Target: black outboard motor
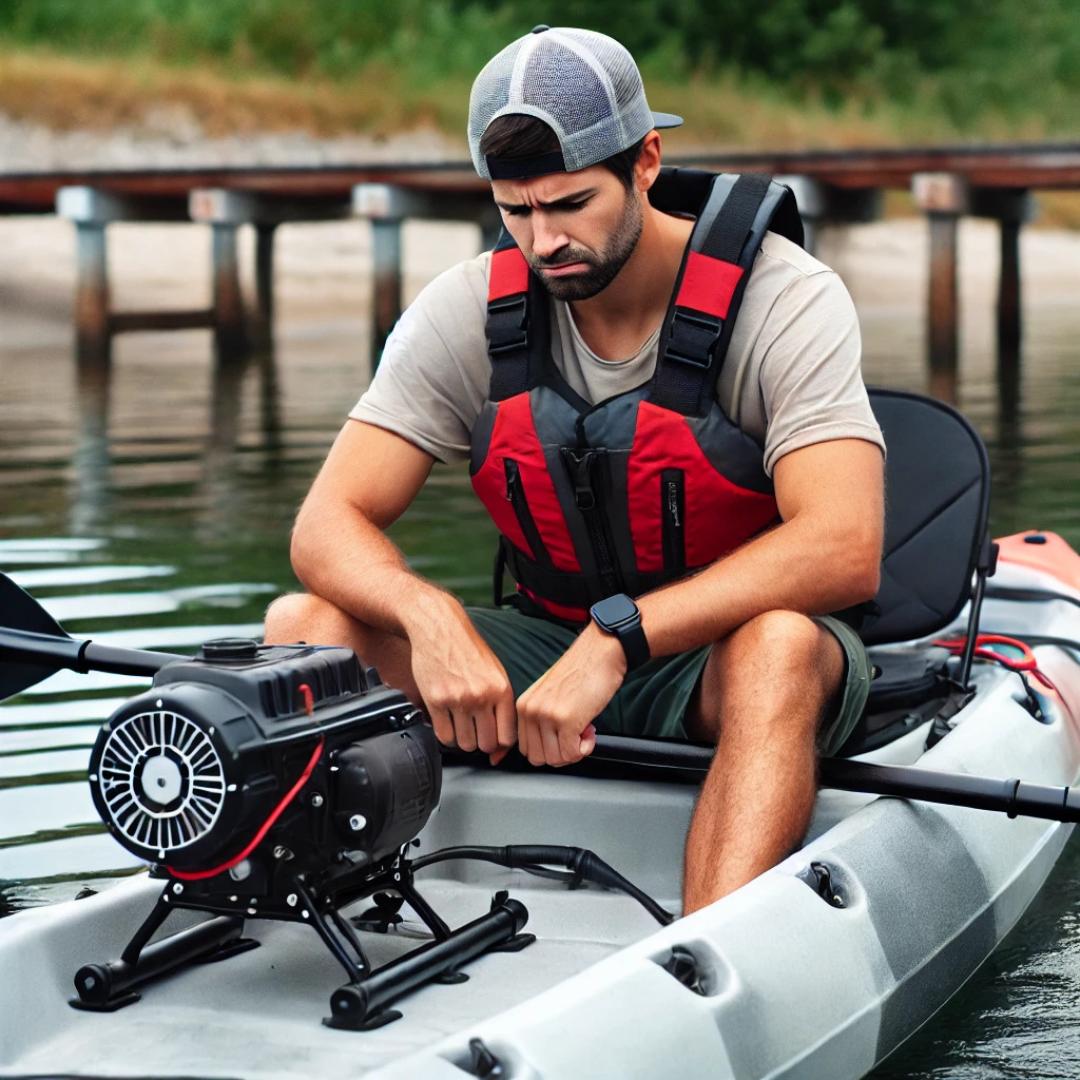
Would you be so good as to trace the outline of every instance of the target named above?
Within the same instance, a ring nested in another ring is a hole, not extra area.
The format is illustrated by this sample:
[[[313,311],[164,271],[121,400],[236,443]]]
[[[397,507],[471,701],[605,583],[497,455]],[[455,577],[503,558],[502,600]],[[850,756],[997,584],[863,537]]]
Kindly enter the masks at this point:
[[[208,642],[194,658],[170,661],[157,672],[151,689],[127,702],[104,723],[92,752],[89,777],[95,806],[114,837],[128,850],[151,863],[151,875],[167,882],[154,909],[117,960],[84,966],[76,973],[74,1007],[107,1012],[139,1000],[135,987],[195,960],[221,959],[259,944],[241,936],[245,919],[265,918],[311,924],[350,978],[331,998],[331,1026],[365,1030],[401,1015],[385,1006],[421,984],[450,974],[491,948],[526,944],[531,936],[518,934],[528,917],[523,905],[500,893],[487,914],[453,931],[415,890],[407,850],[440,800],[441,764],[439,745],[424,715],[402,693],[382,685],[373,672],[364,673],[353,651],[341,647],[263,646],[241,638]],[[436,940],[373,972],[354,927],[387,927],[405,901],[429,928]],[[212,913],[210,920],[149,944],[171,910],[178,907]],[[340,909],[370,895],[377,906],[351,921]]]
[[[90,783],[96,808],[115,838],[128,850],[182,880],[215,882],[214,888],[231,894],[242,879],[247,900],[291,892],[281,885],[299,872],[326,875],[335,865],[370,866],[393,855],[418,835],[440,798],[441,768],[437,742],[423,715],[401,693],[381,685],[370,686],[354,653],[345,647],[259,646],[253,641],[228,639],[207,643],[192,660],[169,663],[155,675],[153,689],[128,701],[103,725],[90,758]]]

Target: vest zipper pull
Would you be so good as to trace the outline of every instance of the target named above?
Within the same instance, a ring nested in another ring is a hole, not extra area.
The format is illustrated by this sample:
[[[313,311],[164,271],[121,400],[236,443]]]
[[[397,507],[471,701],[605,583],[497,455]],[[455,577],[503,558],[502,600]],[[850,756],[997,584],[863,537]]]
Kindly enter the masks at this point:
[[[593,483],[593,468],[595,460],[595,452],[591,450],[581,451],[567,450],[566,457],[571,466],[571,476],[574,487],[575,501],[578,508],[582,510],[593,510],[596,506],[596,495]]]

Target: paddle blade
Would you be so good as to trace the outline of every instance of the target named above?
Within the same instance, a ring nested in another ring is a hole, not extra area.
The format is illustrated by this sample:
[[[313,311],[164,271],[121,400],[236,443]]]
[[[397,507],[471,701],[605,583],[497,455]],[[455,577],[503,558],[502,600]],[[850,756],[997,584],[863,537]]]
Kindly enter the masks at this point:
[[[38,602],[4,574],[0,573],[0,626],[12,629],[53,636],[70,640],[69,636]],[[0,660],[0,700],[13,696],[42,681],[60,669],[60,665],[29,663],[22,659]]]

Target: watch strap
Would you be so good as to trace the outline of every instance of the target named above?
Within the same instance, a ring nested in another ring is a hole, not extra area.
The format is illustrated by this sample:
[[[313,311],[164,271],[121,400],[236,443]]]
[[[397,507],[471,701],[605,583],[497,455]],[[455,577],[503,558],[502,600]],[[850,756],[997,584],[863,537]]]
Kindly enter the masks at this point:
[[[641,666],[651,658],[651,654],[646,636],[640,619],[632,625],[620,627],[615,631],[622,645],[627,661],[627,672],[631,671]]]

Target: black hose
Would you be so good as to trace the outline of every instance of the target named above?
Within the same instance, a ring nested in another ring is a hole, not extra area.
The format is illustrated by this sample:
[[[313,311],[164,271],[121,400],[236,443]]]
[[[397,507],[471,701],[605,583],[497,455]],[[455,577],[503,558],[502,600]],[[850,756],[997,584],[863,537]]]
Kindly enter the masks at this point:
[[[576,881],[588,881],[606,888],[625,893],[634,899],[662,925],[669,925],[677,918],[591,851],[575,847],[540,845],[508,845],[503,847],[489,846],[458,846],[442,849],[411,861],[411,869],[417,871],[433,864],[453,860],[468,860],[483,861],[544,876],[551,876],[552,872],[545,869],[545,864],[563,867],[572,872],[561,879],[572,885]]]

